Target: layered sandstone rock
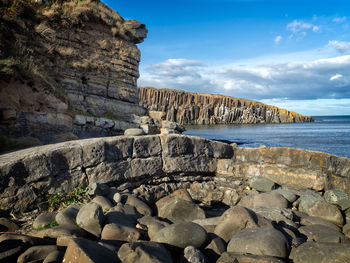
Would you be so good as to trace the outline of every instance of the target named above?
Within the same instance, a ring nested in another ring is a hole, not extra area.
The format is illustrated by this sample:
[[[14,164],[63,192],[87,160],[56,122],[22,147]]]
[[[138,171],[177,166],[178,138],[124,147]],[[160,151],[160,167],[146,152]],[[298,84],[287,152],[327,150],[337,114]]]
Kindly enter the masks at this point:
[[[5,210],[22,211],[33,209],[44,194],[68,193],[80,185],[87,185],[93,183],[105,183],[122,191],[128,189],[137,193],[141,193],[147,200],[159,199],[171,190],[175,190],[179,188],[188,188],[192,196],[204,202],[209,202],[213,200],[230,205],[237,204],[237,192],[231,190],[229,186],[236,186],[254,176],[259,176],[271,179],[275,183],[285,185],[292,185],[298,188],[306,188],[322,191],[328,189],[343,189],[346,193],[350,194],[350,159],[324,153],[288,148],[235,148],[231,145],[196,137],[177,135],[153,135],[151,136],[124,136],[88,139],[43,146],[6,154],[0,156],[0,197],[1,209]]]
[[[264,104],[259,102],[219,95],[205,94],[163,89],[147,88],[139,88],[140,94],[140,104],[149,110],[150,116],[157,119],[163,119],[179,123],[184,125],[191,124],[244,124],[267,123],[305,122],[309,122],[313,119],[309,116],[304,116],[297,113]]]
[[[2,24],[6,30],[0,35],[9,41],[0,44],[0,57],[8,57],[8,61],[13,61],[12,73],[0,79],[0,101],[1,129],[2,133],[11,136],[34,136],[42,139],[49,134],[70,132],[79,137],[118,134],[122,128],[101,127],[94,122],[83,125],[74,125],[74,115],[79,114],[97,118],[102,117],[109,119],[133,122],[130,116],[134,115],[143,116],[146,110],[138,105],[139,100],[138,91],[136,83],[139,76],[138,67],[140,59],[140,52],[136,45],[144,40],[147,34],[146,26],[134,20],[125,20],[117,13],[99,1],[63,0],[65,1],[31,1],[18,3],[18,8],[1,15],[3,20]],[[53,137],[46,140],[54,141]]]

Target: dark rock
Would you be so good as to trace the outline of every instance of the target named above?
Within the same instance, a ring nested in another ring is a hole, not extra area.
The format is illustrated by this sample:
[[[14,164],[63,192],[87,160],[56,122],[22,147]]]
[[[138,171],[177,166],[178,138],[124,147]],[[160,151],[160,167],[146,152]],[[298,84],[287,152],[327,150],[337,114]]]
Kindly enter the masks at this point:
[[[322,225],[333,229],[339,232],[342,231],[339,229],[341,228],[336,225],[328,221],[318,217],[311,216],[307,216],[302,218],[301,217],[300,224],[306,226],[318,224],[316,225]]]
[[[82,237],[89,237],[90,235],[88,232],[81,228],[75,226],[73,227],[66,225],[62,225],[64,226],[57,226],[50,228],[44,229],[39,231],[35,231],[31,232],[31,235],[42,238],[51,238],[56,239],[63,236]]]
[[[324,199],[317,193],[313,191],[309,190],[308,190],[304,192],[297,201],[298,201],[299,205],[299,211],[307,213],[305,212],[317,201],[324,201]]]
[[[34,220],[33,225],[32,224],[33,229],[37,229],[42,228],[46,226],[55,221],[56,213],[54,212],[43,212]]]
[[[35,246],[31,247],[28,249],[18,257],[17,262],[18,263],[24,263],[39,260],[43,261],[51,252],[58,251],[58,247],[54,245],[44,245],[40,246]]]
[[[216,235],[212,233],[210,233],[208,234],[210,241],[208,245],[207,245],[203,251],[207,258],[210,262],[216,262],[220,255],[226,251],[226,244],[224,240]]]
[[[112,223],[110,224],[106,224],[103,229],[102,231],[101,238],[103,240],[124,241],[129,242],[134,242],[139,240],[141,236],[141,234],[139,230],[135,228],[123,225],[115,224],[116,223]]]
[[[15,223],[6,218],[0,218],[0,232],[13,232],[19,229],[19,226]]]
[[[62,263],[62,261],[64,257],[64,253],[63,251],[55,250],[57,251],[53,251],[47,255],[47,256],[43,262],[44,263]]]
[[[110,189],[108,185],[103,183],[99,183],[93,182],[88,187],[88,194],[91,195],[98,195],[107,196],[109,193]]]
[[[153,156],[160,156],[162,151],[161,145],[160,141],[159,136],[141,136],[143,137],[139,137],[135,138],[133,146],[133,157],[136,158],[147,158]]]
[[[208,261],[202,252],[198,249],[192,246],[187,246],[184,250],[183,256],[182,263],[208,263]]]
[[[163,228],[169,225],[169,223],[162,221],[154,217],[149,216],[145,216],[139,219],[138,218],[138,222],[143,225],[146,225],[148,229],[148,235],[151,240],[152,240],[156,233]]]
[[[171,246],[170,247],[184,248],[188,246],[193,246],[197,248],[202,247],[205,243],[207,239],[207,233],[202,227],[197,224],[190,222],[180,222],[182,223],[177,223],[164,227],[160,231],[156,233],[152,241],[166,244]]]
[[[253,196],[253,207],[259,207],[286,208],[288,207],[288,200],[286,200],[281,194],[274,192],[270,192],[272,193],[263,193]]]
[[[172,201],[174,198],[183,200],[191,202],[193,202],[191,196],[186,189],[178,189],[172,193],[158,200],[155,204],[157,208],[157,212],[158,211],[165,205]]]
[[[293,203],[297,198],[297,197],[293,192],[286,189],[279,188],[277,189],[272,191],[273,193],[277,193],[281,194],[284,198],[288,200],[288,202]]]
[[[339,226],[341,226],[344,224],[344,220],[343,216],[341,212],[337,207],[337,206],[329,204],[323,201],[315,201],[303,212],[307,213],[309,216],[313,216],[321,218],[335,224]]]
[[[118,252],[118,256],[123,263],[169,263],[173,262],[171,256],[167,250],[160,244],[154,242],[144,241],[138,241],[140,242],[126,243],[121,246]]]
[[[121,211],[109,211],[105,216],[105,224],[114,223],[121,225],[132,227],[135,227],[137,217],[136,217],[133,215],[127,214]]]
[[[293,227],[297,227],[296,223],[293,222],[294,216],[294,215],[291,209],[282,208],[262,207],[258,207],[252,209],[254,212],[272,221],[274,221],[283,225],[287,224]]]
[[[221,257],[215,262],[220,263],[285,263],[285,261],[281,259],[275,257],[267,256],[261,256],[246,254],[241,254],[229,252],[226,252],[221,255]]]
[[[143,215],[152,215],[152,211],[150,207],[147,204],[136,197],[130,194],[123,194],[121,197],[123,201],[125,198],[125,204],[128,205],[133,206],[136,208],[137,212]]]
[[[80,208],[78,205],[71,205],[57,213],[55,219],[58,224],[62,226],[68,226],[72,228],[77,227],[78,227],[77,223],[76,222],[76,218]]]
[[[342,190],[340,189],[334,189],[330,190],[327,190],[324,194],[324,198],[326,201],[327,202],[331,204],[338,205],[342,211],[344,211],[349,208],[350,208],[350,195],[349,195]]]
[[[317,263],[340,262],[350,262],[350,244],[333,243],[317,242],[307,242],[297,247],[297,248],[294,254],[294,259],[293,257],[295,263]]]
[[[28,246],[27,246],[20,241],[22,240],[5,240],[0,243],[0,262],[16,262],[16,261],[18,257]]]
[[[256,176],[249,178],[249,186],[255,189],[260,192],[269,192],[273,190],[276,186],[276,184],[272,181],[269,179],[262,177]]]
[[[179,199],[174,199],[166,205],[163,206],[158,212],[158,216],[162,218],[165,218],[175,223],[180,222],[188,221],[192,221],[198,219],[202,219],[206,218],[206,216],[204,210],[202,209],[197,205],[191,202]]]
[[[231,239],[227,247],[227,252],[242,253],[247,253],[255,255],[269,256],[283,258],[288,258],[290,250],[290,246],[286,237],[279,231],[271,227],[263,227],[259,228],[250,228],[242,230],[234,235]]]
[[[247,228],[251,228],[258,227],[257,223],[255,219],[254,212],[251,211],[243,207],[239,206],[236,206],[227,210],[223,214],[219,219],[216,227],[214,233],[220,237],[227,242],[238,232],[243,229]]]
[[[110,203],[109,199],[103,196],[97,196],[90,201],[93,202],[101,206],[103,211],[107,211],[111,209],[113,206],[111,202]]]
[[[82,206],[77,215],[76,221],[77,221],[78,226],[79,226],[88,232],[98,237],[100,236],[102,229],[103,216],[103,212],[101,206],[92,202]]]
[[[298,229],[300,233],[306,236],[307,237],[307,241],[328,242],[337,243],[350,243],[350,239],[345,236],[340,232],[338,230],[334,230],[334,228],[326,227],[328,226],[313,224],[315,225],[303,226]]]
[[[108,249],[100,245],[96,242],[89,240],[80,238],[71,241],[68,246],[64,256],[63,262],[78,263],[116,263],[120,262],[117,257],[118,256]]]

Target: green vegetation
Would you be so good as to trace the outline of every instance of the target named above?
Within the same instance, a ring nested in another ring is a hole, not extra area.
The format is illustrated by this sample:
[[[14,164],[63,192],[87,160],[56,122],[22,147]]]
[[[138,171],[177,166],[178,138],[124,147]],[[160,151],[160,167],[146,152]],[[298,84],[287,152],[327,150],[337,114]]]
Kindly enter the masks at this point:
[[[121,118],[112,112],[108,111],[107,111],[103,113],[101,117],[113,120],[121,120]]]
[[[59,225],[55,220],[52,221],[48,223],[48,224],[44,226],[39,228],[35,228],[34,230],[39,231],[47,229],[52,228]]]
[[[5,59],[0,59],[0,75],[12,75],[13,73],[14,60],[11,58],[7,58]]]
[[[0,134],[0,152],[5,152],[9,151],[22,149],[31,147],[38,146],[42,144],[37,138],[29,137],[24,137],[16,139],[12,139]]]
[[[87,193],[89,188],[85,187],[78,187],[73,190],[73,191],[69,193],[64,195],[60,193],[54,194],[46,194],[45,196],[45,200],[41,203],[45,203],[48,204],[50,210],[56,210],[58,209],[67,207],[72,204],[79,204],[79,205],[87,203],[89,201],[89,197]]]

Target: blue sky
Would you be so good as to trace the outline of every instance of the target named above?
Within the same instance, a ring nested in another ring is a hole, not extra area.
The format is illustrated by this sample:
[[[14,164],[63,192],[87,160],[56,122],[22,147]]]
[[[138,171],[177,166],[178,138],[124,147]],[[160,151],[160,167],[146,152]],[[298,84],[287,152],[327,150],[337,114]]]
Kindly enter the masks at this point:
[[[340,0],[329,1],[295,0],[166,0],[159,1],[152,0],[104,0],[103,2],[116,11],[126,19],[135,19],[145,24],[149,31],[147,39],[138,46],[141,51],[140,78],[137,85],[177,89],[195,92],[215,93],[261,101],[309,115],[350,115],[350,1]]]

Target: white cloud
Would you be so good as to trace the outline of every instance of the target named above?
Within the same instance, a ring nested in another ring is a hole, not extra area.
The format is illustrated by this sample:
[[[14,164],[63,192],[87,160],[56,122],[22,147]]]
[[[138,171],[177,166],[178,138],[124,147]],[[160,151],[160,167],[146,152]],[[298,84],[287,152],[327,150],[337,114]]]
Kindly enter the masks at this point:
[[[344,76],[341,74],[337,74],[339,73],[336,74],[332,76],[331,76],[329,80],[332,81],[342,78]]]
[[[346,42],[342,41],[332,40],[333,41],[329,41],[327,46],[330,47],[331,47],[337,50],[338,52],[343,53],[344,53],[350,50],[350,42]]]
[[[275,37],[274,42],[276,45],[280,44],[281,40],[282,42],[283,37],[280,35],[279,35]]]
[[[199,61],[183,59],[173,59],[164,61],[150,66],[141,72],[141,76],[139,82],[139,86],[153,86],[159,88],[168,88],[196,92],[217,93],[231,96],[257,100],[276,98],[280,99],[305,100],[332,98],[350,98],[350,55],[345,55],[336,57],[323,59],[317,59],[309,61],[286,61],[270,62],[266,59],[263,63],[257,64],[245,64],[240,63],[220,66],[219,67],[207,66],[203,63]]]
[[[292,32],[292,36],[296,36],[300,38],[302,38],[306,36],[307,35],[307,31],[310,30],[316,33],[320,31],[320,27],[316,25],[310,23],[302,22],[304,21],[293,20],[291,23],[287,24],[286,29]]]
[[[342,23],[346,21],[347,17],[345,16],[341,17],[335,17],[332,21],[336,23]]]

